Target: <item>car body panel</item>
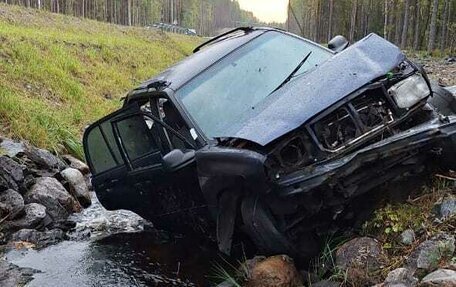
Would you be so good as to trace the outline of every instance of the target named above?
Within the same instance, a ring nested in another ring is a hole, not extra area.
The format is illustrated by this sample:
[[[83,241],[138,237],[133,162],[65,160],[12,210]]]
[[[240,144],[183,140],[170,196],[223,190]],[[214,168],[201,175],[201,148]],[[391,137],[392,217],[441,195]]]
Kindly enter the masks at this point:
[[[239,125],[232,127],[231,131],[219,136],[245,139],[264,146],[283,135],[300,126],[325,109],[343,99],[347,96],[368,83],[386,74],[403,61],[405,57],[398,47],[374,34],[371,34],[330,59],[315,69],[297,78],[272,94],[261,103],[255,107],[239,121]],[[333,79],[330,83],[323,79]]]

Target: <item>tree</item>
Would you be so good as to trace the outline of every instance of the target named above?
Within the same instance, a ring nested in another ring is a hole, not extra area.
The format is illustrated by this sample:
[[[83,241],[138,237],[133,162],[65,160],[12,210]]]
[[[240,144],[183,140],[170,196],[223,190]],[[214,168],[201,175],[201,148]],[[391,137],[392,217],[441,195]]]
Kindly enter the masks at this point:
[[[406,0],[405,3],[404,8],[405,12],[404,15],[402,32],[401,43],[401,48],[404,49],[406,48],[407,44],[408,29],[409,17],[410,4],[410,0]]]
[[[428,52],[432,52],[434,50],[436,34],[437,25],[436,27],[437,21],[437,16],[439,0],[435,0],[433,1],[432,14],[430,26],[429,37],[427,50]]]

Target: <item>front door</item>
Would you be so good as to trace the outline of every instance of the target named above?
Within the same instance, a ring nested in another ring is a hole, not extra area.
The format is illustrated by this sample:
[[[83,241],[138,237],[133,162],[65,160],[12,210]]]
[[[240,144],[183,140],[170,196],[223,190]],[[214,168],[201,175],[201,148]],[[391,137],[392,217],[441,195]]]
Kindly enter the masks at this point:
[[[136,102],[111,114],[90,126],[84,134],[84,148],[87,161],[92,172],[92,183],[98,198],[104,207],[109,210],[124,209],[130,210],[147,219],[151,220],[156,227],[173,231],[185,232],[188,227],[198,225],[201,220],[200,212],[205,213],[205,206],[198,183],[194,158],[191,152],[191,146],[178,151],[186,155],[184,163],[170,167],[166,163],[166,154],[172,152],[177,153],[169,139],[175,131],[149,111],[145,112]]]

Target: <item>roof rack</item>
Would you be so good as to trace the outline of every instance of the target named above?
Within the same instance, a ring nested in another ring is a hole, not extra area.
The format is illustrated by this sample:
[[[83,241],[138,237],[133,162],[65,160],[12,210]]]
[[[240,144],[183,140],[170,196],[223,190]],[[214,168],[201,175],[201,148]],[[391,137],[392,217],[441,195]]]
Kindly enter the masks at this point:
[[[243,31],[246,33],[247,33],[253,30],[253,27],[239,27],[237,28],[236,28],[221,34],[201,44],[194,49],[193,52],[194,53],[198,52],[202,47],[207,46],[207,45],[216,41],[223,37],[238,31]]]

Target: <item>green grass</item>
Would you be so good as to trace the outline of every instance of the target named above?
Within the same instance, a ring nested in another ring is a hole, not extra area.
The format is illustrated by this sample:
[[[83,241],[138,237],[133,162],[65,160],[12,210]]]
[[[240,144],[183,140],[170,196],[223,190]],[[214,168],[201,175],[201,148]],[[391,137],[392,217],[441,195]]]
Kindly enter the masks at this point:
[[[92,122],[121,106],[120,98],[141,81],[151,77],[191,53],[192,48],[199,44],[200,38],[164,33],[154,30],[113,25],[8,5],[0,4],[0,134],[18,139],[24,139],[37,146],[49,149],[57,153],[67,152],[82,157],[81,136],[85,127]]]

